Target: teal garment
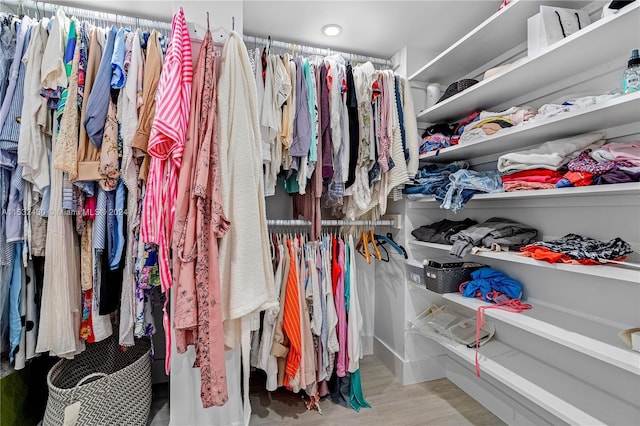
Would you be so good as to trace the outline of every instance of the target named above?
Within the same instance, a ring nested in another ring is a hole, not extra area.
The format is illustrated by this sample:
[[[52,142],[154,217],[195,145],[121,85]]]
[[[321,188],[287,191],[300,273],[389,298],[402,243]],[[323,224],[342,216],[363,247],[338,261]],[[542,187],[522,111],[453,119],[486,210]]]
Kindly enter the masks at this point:
[[[282,186],[285,191],[289,194],[299,193],[299,184],[297,180],[297,172],[293,172],[288,178],[284,179],[281,180]]]
[[[311,120],[311,126],[310,133],[311,141],[308,160],[313,163],[317,162],[317,124],[316,97],[316,89],[313,83],[310,65],[308,59],[304,59],[303,64],[303,71],[308,89],[308,103]]]
[[[360,374],[360,370],[358,369],[350,375],[351,379],[350,384],[350,404],[353,409],[357,412],[359,412],[361,408],[371,408],[371,406],[365,399],[363,395]]]

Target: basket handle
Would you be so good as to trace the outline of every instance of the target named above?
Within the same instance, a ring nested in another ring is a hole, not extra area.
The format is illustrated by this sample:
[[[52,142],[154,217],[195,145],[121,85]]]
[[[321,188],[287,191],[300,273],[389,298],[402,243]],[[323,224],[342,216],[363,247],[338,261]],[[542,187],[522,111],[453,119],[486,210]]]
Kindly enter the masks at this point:
[[[80,386],[84,384],[87,380],[97,377],[106,377],[109,375],[105,373],[101,373],[97,372],[99,373],[93,373],[86,376],[79,381],[74,387],[74,389],[76,389]]]
[[[77,401],[77,394],[80,386],[84,384],[84,383],[93,378],[100,377],[105,378],[103,377],[108,377],[108,374],[104,373],[96,372],[98,373],[93,373],[88,375],[84,377],[74,386],[72,394],[72,401]]]

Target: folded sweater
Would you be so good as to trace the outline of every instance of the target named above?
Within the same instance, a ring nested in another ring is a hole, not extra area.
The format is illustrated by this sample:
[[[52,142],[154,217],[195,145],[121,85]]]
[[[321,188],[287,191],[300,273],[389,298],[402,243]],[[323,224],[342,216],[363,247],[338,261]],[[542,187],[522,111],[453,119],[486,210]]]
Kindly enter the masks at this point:
[[[497,167],[500,172],[505,172],[509,170],[528,170],[540,168],[544,169],[557,170],[563,165],[580,154],[584,149],[595,149],[600,147],[604,142],[603,137],[604,133],[591,133],[578,136],[555,140],[546,142],[536,148],[512,153],[505,154],[499,157]]]

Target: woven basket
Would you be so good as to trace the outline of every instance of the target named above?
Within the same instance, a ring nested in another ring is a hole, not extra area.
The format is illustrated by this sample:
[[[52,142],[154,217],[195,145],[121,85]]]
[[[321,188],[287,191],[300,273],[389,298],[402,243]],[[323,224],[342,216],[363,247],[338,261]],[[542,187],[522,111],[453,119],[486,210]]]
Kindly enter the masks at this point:
[[[79,417],[75,425],[145,425],[150,411],[152,394],[151,379],[150,340],[145,338],[138,340],[135,346],[121,352],[116,337],[112,337],[101,342],[89,344],[84,352],[70,360],[64,359],[55,364],[48,373],[47,380],[49,392],[43,424],[45,426],[64,425],[65,407],[80,401]]]
[[[473,79],[463,79],[449,85],[444,93],[436,103],[439,103],[461,92],[478,83],[480,81]]]
[[[426,265],[424,267],[425,282],[427,289],[441,294],[446,293],[455,293],[459,292],[459,284],[471,280],[471,273],[485,265],[473,263],[466,263],[465,266],[450,268],[437,268]]]

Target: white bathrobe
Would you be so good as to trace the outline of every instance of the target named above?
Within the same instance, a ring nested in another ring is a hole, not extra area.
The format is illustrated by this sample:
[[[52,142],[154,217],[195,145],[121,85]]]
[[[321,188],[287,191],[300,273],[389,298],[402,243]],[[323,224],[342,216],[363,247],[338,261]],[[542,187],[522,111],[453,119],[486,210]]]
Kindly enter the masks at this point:
[[[221,238],[219,249],[220,271],[223,314],[225,330],[225,344],[229,347],[234,347],[241,336],[244,371],[245,411],[245,424],[249,422],[250,410],[248,395],[248,376],[250,337],[250,321],[252,316],[268,308],[277,306],[273,272],[270,258],[262,173],[262,150],[256,86],[247,51],[241,36],[232,31],[223,49],[221,71],[218,86],[218,138],[220,157],[222,203],[225,216],[232,222],[229,232]]]

